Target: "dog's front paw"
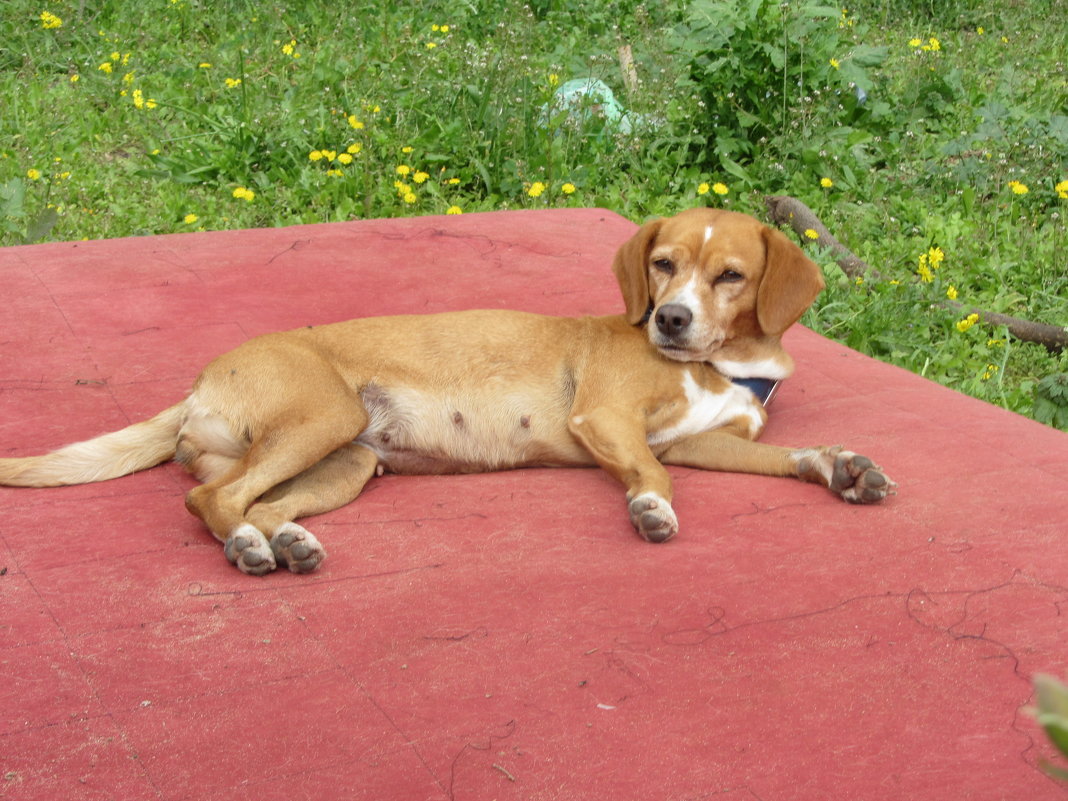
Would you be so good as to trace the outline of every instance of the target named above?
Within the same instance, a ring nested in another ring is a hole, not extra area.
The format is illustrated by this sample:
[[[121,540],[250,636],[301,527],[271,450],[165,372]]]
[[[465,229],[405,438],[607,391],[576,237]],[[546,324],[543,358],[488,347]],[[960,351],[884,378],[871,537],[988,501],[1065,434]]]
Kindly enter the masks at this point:
[[[246,574],[255,575],[264,575],[276,569],[277,563],[270,544],[264,534],[247,522],[235,529],[225,542],[224,552],[228,560]]]
[[[669,502],[655,493],[648,492],[638,495],[629,501],[628,508],[631,522],[645,540],[656,543],[665,542],[676,534],[678,530],[678,523],[677,518]]]
[[[875,503],[896,492],[897,486],[878,466],[866,457],[836,446],[832,448],[809,449],[798,453],[798,476],[803,479],[823,484],[849,502],[861,504]]]
[[[290,522],[279,527],[270,541],[270,547],[278,563],[288,566],[289,570],[295,573],[309,573],[317,569],[326,556],[326,551],[313,534],[297,524]]]

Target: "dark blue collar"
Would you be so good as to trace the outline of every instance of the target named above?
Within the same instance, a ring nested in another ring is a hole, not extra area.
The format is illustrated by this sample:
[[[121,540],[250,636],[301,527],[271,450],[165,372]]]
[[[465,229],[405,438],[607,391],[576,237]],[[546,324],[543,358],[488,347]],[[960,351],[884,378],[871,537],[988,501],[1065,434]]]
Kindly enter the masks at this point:
[[[781,382],[777,380],[765,378],[742,378],[730,377],[732,383],[743,386],[751,390],[761,403],[766,407],[775,395],[778,387]]]

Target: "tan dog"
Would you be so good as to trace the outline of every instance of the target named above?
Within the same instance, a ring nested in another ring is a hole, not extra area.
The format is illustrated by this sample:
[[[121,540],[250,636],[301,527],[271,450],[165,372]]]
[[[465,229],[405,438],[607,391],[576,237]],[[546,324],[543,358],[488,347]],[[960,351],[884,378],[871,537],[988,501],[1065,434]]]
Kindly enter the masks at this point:
[[[801,478],[823,484],[850,502],[876,502],[896,487],[869,459],[838,448],[791,449],[754,443],[767,417],[754,393],[728,377],[782,379],[792,372],[792,361],[779,344],[782,333],[797,320],[824,286],[819,269],[788,238],[743,214],[698,208],[644,226],[619,250],[613,266],[628,309],[624,316],[556,318],[511,311],[481,311],[364,319],[256,337],[210,363],[186,399],[147,421],[43,456],[0,459],[0,484],[40,487],[105,480],[176,459],[204,483],[187,494],[186,505],[225,546],[225,555],[245,573],[264,574],[283,562],[294,572],[313,571],[326,556],[322,545],[294,520],[352,502],[375,472],[420,473],[476,472],[530,466],[600,465],[625,486],[631,523],[646,540],[664,542],[677,532],[671,481],[663,464]]]

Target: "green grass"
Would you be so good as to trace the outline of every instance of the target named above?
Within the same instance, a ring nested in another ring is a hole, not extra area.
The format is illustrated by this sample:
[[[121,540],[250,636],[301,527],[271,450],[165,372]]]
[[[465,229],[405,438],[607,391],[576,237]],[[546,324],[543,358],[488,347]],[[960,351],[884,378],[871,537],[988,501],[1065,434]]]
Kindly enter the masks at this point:
[[[792,194],[810,205],[836,235],[885,278],[856,284],[818,251],[830,285],[804,322],[851,346],[993,403],[1068,428],[1068,359],[982,322],[959,331],[960,316],[939,304],[950,292],[969,305],[1062,326],[1068,324],[1066,237],[1068,158],[1068,39],[1065,0],[861,1],[844,10],[804,0],[690,0],[590,2],[571,0],[426,2],[417,4],[155,0],[92,3],[7,1],[0,24],[0,245],[365,218],[545,206],[604,206],[636,220],[704,203],[762,215],[765,194]],[[558,86],[574,78],[603,80],[628,112],[626,132],[593,109],[552,105]],[[616,52],[623,43],[632,48],[639,85],[628,89]],[[935,247],[945,255],[927,283],[918,279],[919,258]],[[44,27],[45,10],[63,20],[59,27]]]

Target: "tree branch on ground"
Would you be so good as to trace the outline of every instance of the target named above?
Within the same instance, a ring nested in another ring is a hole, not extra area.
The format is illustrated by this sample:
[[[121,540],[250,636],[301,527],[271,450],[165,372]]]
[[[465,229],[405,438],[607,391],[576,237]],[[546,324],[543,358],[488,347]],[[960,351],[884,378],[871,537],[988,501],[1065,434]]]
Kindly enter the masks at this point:
[[[878,281],[887,280],[880,272],[856,256],[832,234],[809,207],[798,199],[788,196],[767,196],[765,201],[770,219],[774,224],[790,226],[805,243],[818,245],[828,249],[835,261],[847,276],[854,279],[861,278]],[[1040,344],[1050,349],[1061,349],[1068,346],[1068,332],[1065,328],[972,307],[955,301],[945,300],[940,304],[956,313],[978,314],[981,321],[995,325],[1004,325],[1013,336],[1021,340]],[[812,239],[808,231],[815,231],[817,239]]]

